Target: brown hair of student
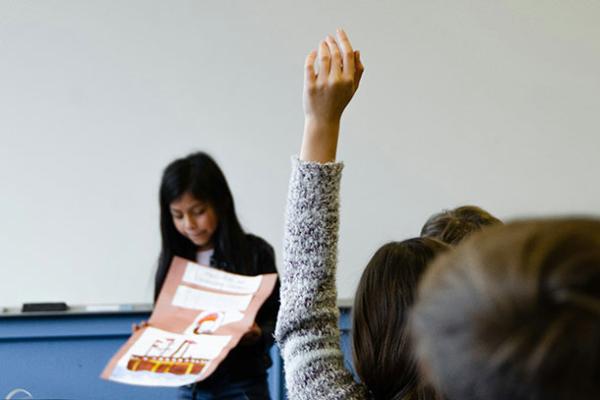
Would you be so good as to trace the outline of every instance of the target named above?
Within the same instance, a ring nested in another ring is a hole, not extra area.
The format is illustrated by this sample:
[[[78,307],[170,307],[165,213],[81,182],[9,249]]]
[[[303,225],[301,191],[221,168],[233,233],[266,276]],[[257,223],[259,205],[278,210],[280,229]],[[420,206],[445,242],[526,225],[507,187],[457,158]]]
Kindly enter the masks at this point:
[[[416,238],[398,242],[392,242],[381,247],[374,255],[363,272],[355,296],[352,331],[354,366],[361,380],[369,389],[375,399],[399,399],[428,400],[436,398],[431,389],[421,384],[406,328],[408,312],[414,301],[418,281],[432,259],[439,253],[447,249],[447,245],[436,240],[428,238]]]
[[[600,219],[559,219],[519,222],[493,228],[472,236],[454,250],[436,260],[423,277],[411,319],[411,326],[420,365],[443,395],[450,399],[471,400],[588,400],[600,398]]]
[[[467,236],[482,229],[484,227],[503,223],[500,220],[488,212],[476,206],[468,205],[449,210],[445,210],[439,213],[432,215],[423,226],[421,232],[421,236],[426,237],[432,237],[442,241],[451,245],[456,245]]]

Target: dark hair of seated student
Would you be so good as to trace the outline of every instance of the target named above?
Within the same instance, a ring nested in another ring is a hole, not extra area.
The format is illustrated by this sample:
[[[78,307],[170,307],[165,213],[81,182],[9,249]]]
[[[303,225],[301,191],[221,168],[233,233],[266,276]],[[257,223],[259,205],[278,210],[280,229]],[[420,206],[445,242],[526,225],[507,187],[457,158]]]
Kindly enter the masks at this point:
[[[523,221],[489,229],[473,236],[434,262],[423,278],[410,322],[419,363],[432,383],[449,399],[474,400],[588,400],[600,398],[600,219],[555,219]]]
[[[488,212],[477,206],[468,205],[449,210],[445,210],[431,216],[423,226],[421,232],[421,236],[426,237],[432,237],[442,241],[451,245],[456,245],[471,233],[476,232],[485,227],[503,223],[500,220]]]
[[[437,399],[431,388],[421,382],[407,331],[407,318],[409,310],[414,301],[418,281],[433,258],[449,246],[432,238],[414,238],[399,242],[388,243],[376,251],[363,273],[356,292],[353,313],[352,336],[354,365],[357,373],[375,399],[397,399],[426,400]]]

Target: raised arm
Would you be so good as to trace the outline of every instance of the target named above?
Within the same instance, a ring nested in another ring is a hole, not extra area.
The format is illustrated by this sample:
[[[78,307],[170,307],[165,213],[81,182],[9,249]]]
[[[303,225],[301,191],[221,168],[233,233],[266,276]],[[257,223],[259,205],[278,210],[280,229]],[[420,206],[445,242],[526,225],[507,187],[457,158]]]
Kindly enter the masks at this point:
[[[276,338],[282,351],[289,398],[293,400],[324,399],[366,399],[367,393],[363,385],[355,383],[351,374],[345,367],[339,342],[340,338],[335,280],[339,218],[339,192],[342,164],[335,162],[341,114],[357,89],[363,71],[358,52],[354,52],[345,33],[338,30],[337,42],[330,36],[320,43],[318,52],[312,51],[306,59],[304,93],[305,127],[299,160],[294,158],[287,202],[281,292],[281,302],[276,329]],[[318,56],[319,72],[313,67]]]

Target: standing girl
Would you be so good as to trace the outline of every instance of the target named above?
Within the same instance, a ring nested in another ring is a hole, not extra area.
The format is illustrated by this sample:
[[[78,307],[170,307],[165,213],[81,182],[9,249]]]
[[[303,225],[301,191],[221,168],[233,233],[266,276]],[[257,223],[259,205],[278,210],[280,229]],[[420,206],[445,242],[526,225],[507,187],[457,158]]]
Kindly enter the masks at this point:
[[[225,271],[250,276],[276,272],[273,248],[262,238],[244,232],[236,215],[233,198],[224,175],[214,160],[207,153],[199,152],[176,160],[169,164],[164,171],[160,188],[160,220],[162,244],[155,280],[155,300],[157,299],[174,256],[178,256]],[[212,375],[204,381],[183,387],[180,398],[197,400],[208,399],[269,399],[266,371],[271,364],[269,350],[273,342],[273,332],[279,304],[279,289],[277,284],[274,291],[258,312],[255,323]]]

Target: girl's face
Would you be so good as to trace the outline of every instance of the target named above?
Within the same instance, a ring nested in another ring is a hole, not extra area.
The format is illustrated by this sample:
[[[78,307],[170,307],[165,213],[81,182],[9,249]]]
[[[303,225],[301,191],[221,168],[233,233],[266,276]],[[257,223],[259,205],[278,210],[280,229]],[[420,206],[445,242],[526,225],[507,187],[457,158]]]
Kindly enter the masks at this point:
[[[218,219],[215,210],[209,203],[201,201],[192,196],[190,193],[186,192],[181,197],[170,204],[170,210],[174,225],[178,232],[198,246],[198,250],[207,250],[213,248],[213,237],[218,225]]]

